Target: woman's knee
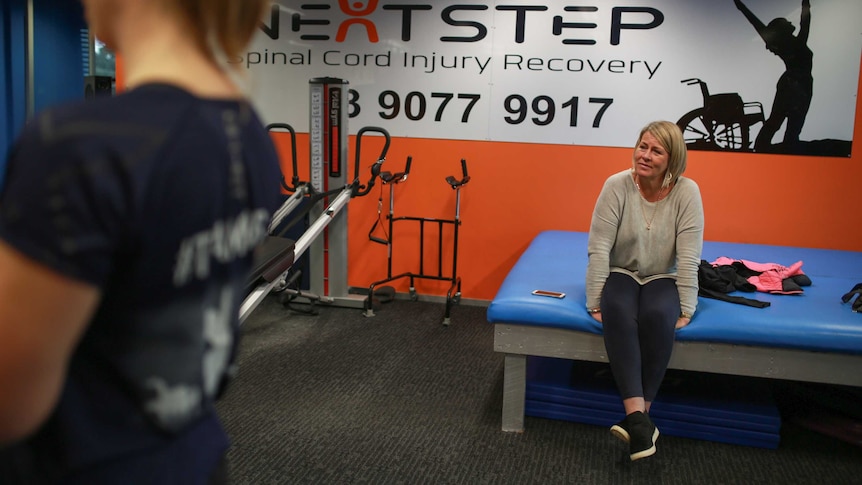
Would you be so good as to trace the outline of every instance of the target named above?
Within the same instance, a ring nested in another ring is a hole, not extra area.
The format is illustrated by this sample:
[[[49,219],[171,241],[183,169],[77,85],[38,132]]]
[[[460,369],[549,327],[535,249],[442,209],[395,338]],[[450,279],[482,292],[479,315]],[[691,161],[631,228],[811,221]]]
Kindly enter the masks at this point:
[[[647,284],[641,297],[641,304],[638,313],[639,320],[644,323],[663,326],[668,323],[673,327],[680,311],[680,305],[679,294],[674,281],[670,280],[660,281],[651,282]]]
[[[630,301],[624,301],[623,299],[610,297],[611,298],[603,298],[601,302],[601,309],[603,316],[608,315],[635,316],[636,314],[637,306]]]
[[[678,310],[676,313],[670,311],[665,307],[650,306],[646,308],[642,308],[638,315],[639,321],[645,324],[658,325],[662,326],[678,314]]]

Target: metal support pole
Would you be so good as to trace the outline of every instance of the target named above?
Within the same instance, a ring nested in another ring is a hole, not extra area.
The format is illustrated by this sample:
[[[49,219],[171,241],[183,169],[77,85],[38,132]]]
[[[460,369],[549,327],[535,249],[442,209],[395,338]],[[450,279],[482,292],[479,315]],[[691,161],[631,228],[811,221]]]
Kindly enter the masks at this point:
[[[25,34],[25,115],[28,120],[35,114],[35,84],[34,73],[35,69],[34,50],[34,9],[33,0],[27,0],[26,9],[24,30]]]
[[[290,196],[274,214],[268,228],[268,233],[272,234],[287,215],[288,215],[297,207],[301,204],[305,197],[309,192],[309,187],[306,185],[302,185]]]
[[[92,76],[96,75],[96,42],[95,37],[92,31],[88,31],[89,35],[88,42],[88,75]]]

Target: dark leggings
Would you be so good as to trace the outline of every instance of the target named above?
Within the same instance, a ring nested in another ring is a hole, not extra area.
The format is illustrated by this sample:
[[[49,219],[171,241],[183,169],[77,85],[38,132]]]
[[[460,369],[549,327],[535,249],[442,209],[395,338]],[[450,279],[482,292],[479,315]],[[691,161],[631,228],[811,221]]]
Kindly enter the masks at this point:
[[[629,276],[621,273],[611,273],[606,281],[602,294],[600,305],[602,316],[604,341],[612,372],[622,399],[642,397],[649,402],[653,401],[665,374],[671,355],[674,340],[675,324],[680,314],[680,302],[675,280],[668,278],[656,279],[642,286]]]

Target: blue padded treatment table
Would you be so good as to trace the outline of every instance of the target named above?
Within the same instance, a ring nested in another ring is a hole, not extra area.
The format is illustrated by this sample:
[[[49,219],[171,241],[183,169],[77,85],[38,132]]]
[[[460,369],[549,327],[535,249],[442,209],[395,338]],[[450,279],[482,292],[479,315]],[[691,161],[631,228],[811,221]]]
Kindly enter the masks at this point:
[[[678,331],[669,368],[684,370],[857,386],[862,386],[862,315],[852,312],[849,304],[842,304],[841,296],[862,280],[862,252],[705,241],[702,258],[710,262],[722,256],[764,263],[777,263],[787,266],[802,260],[802,270],[813,282],[799,295],[736,292],[732,294],[769,302],[768,308],[757,308],[700,297],[696,314],[690,325]],[[545,231],[536,236],[510,271],[487,310],[487,320],[495,326],[494,350],[505,354],[503,428],[507,431],[523,431],[527,355],[607,363],[600,325],[587,313],[585,307],[585,277],[587,261],[587,233],[566,231]],[[567,297],[560,299],[531,295],[535,289],[565,292]]]

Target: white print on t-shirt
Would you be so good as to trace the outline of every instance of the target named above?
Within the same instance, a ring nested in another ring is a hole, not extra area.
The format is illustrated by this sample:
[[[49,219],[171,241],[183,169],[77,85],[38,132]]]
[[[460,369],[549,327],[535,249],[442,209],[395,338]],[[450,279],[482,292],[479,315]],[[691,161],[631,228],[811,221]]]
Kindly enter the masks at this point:
[[[193,414],[200,408],[201,394],[199,387],[185,384],[179,384],[171,388],[162,377],[152,377],[146,380],[146,384],[156,395],[145,403],[145,409],[157,417],[160,424],[170,429],[184,425]]]
[[[204,356],[203,365],[204,393],[211,398],[215,395],[229,364],[234,336],[231,325],[236,317],[236,311],[233,306],[233,289],[229,286],[224,286],[220,292],[218,306],[205,308],[203,316],[203,336],[207,345]]]
[[[229,365],[234,339],[231,324],[235,320],[236,310],[234,306],[234,290],[229,284],[220,288],[216,287],[211,290],[218,295],[215,301],[209,303],[203,309],[201,316],[205,346],[202,360],[203,390],[197,382],[179,382],[172,385],[167,382],[174,379],[158,376],[147,377],[144,386],[152,392],[144,405],[147,412],[154,416],[160,425],[172,430],[184,425],[202,409],[203,396],[213,398],[216,394]]]
[[[233,219],[216,221],[211,228],[197,233],[183,240],[177,254],[173,280],[176,288],[182,286],[194,279],[205,279],[210,276],[211,266],[211,260],[224,264],[246,255],[264,238],[270,217],[265,209],[245,210]]]

